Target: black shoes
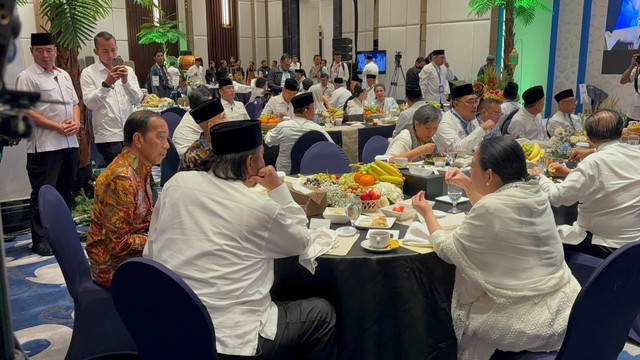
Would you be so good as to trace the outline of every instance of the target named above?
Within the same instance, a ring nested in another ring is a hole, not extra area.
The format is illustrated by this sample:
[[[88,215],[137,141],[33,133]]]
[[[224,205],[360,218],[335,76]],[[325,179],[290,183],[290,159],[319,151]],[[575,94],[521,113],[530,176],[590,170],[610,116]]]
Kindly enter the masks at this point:
[[[48,243],[39,243],[33,245],[32,250],[34,252],[41,256],[50,256],[54,255]]]

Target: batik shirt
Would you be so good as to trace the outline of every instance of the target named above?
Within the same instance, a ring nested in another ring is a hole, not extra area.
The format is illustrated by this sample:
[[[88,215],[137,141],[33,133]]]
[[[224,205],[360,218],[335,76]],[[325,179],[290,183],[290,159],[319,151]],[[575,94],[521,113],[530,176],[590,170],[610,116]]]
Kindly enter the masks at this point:
[[[103,286],[110,287],[112,276],[119,264],[132,257],[140,257],[146,243],[153,206],[150,179],[151,164],[146,164],[125,148],[97,179],[95,190],[91,224],[88,231],[86,251],[89,257],[93,279]]]
[[[199,139],[191,145],[183,155],[181,159],[179,164],[178,171],[196,171],[200,170],[200,166],[205,157],[210,154],[211,150],[211,144],[209,140],[207,140],[203,132]]]

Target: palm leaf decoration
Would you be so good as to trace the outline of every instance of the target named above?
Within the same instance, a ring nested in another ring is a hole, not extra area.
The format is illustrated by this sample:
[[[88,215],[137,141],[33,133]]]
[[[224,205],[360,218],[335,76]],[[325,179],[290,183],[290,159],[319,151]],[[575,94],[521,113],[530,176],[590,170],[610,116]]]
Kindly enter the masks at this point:
[[[54,1],[42,1],[40,5],[41,16],[49,21],[49,33],[58,34],[57,42],[64,47],[74,50],[80,49],[82,45],[91,40],[96,32],[96,25],[99,20],[105,18],[111,11],[111,0],[95,0],[91,1],[81,0],[72,0]]]
[[[146,18],[149,22],[141,25],[141,29],[137,34],[140,44],[144,44],[157,43],[162,45],[165,56],[167,58],[168,47],[167,43],[175,43],[181,39],[186,40],[188,35],[179,29],[180,20],[168,20],[176,14],[172,14],[167,16],[161,12],[161,15],[156,24],[153,18]]]

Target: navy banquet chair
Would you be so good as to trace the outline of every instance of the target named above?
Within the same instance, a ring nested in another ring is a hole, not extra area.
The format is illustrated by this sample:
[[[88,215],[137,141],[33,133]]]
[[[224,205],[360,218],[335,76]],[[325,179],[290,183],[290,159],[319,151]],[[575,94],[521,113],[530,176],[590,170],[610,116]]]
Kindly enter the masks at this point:
[[[137,350],[134,342],[124,324],[120,319],[114,306],[110,290],[94,283],[91,278],[89,264],[81,245],[73,219],[67,205],[55,188],[45,184],[39,191],[39,210],[43,225],[47,233],[47,238],[63,274],[68,291],[74,301],[74,319],[72,336],[65,360],[80,360],[112,355],[136,354]]]
[[[631,327],[640,309],[640,240],[625,245],[617,250],[602,263],[586,282],[577,297],[573,306],[569,317],[567,330],[561,347],[558,352],[545,353],[525,352],[516,353],[504,352],[498,352],[490,359],[495,360],[509,359],[514,360],[576,360],[613,360],[617,359],[625,344]]]
[[[162,187],[175,173],[177,173],[180,161],[180,157],[178,154],[174,144],[173,144],[172,140],[168,139],[169,147],[165,156],[161,162],[160,166],[161,168],[161,180],[160,182]]]
[[[375,135],[368,140],[364,146],[362,153],[362,157],[361,162],[365,163],[369,163],[374,161],[376,156],[385,154],[389,145],[389,141],[385,138],[379,135]]]
[[[174,132],[181,120],[181,116],[173,112],[164,112],[162,115],[168,126],[169,130],[169,138],[172,138]]]
[[[199,359],[218,360],[217,356],[214,327],[208,311],[196,294],[180,277],[167,267],[153,260],[144,258],[132,258],[121,264],[116,271],[112,280],[112,288],[115,306],[134,339],[138,348],[140,359],[158,360],[167,359]]]
[[[323,173],[326,172],[339,174],[349,172],[351,171],[348,158],[344,150],[332,142],[324,141],[315,144],[308,149],[302,159],[300,167],[300,173],[305,174]]]
[[[254,101],[247,103],[245,109],[251,119],[257,119],[260,115],[263,109],[264,105],[259,97],[257,97]]]
[[[162,115],[169,112],[177,114],[181,119],[185,114],[186,112],[186,110],[182,108],[177,106],[173,106],[166,109],[161,112]]]
[[[300,171],[300,165],[303,157],[307,150],[313,145],[318,142],[324,141],[328,141],[326,137],[322,132],[316,130],[312,130],[303,134],[297,139],[292,148],[290,156],[291,158],[291,166],[290,175],[297,175]]]

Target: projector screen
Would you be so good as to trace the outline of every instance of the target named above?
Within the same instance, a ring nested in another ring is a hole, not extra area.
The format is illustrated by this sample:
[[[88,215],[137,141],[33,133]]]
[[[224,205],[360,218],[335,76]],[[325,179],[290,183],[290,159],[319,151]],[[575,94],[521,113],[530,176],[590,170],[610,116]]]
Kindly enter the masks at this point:
[[[602,74],[622,74],[629,66],[633,55],[637,53],[640,54],[640,0],[609,0],[604,37],[604,43],[602,69]]]

